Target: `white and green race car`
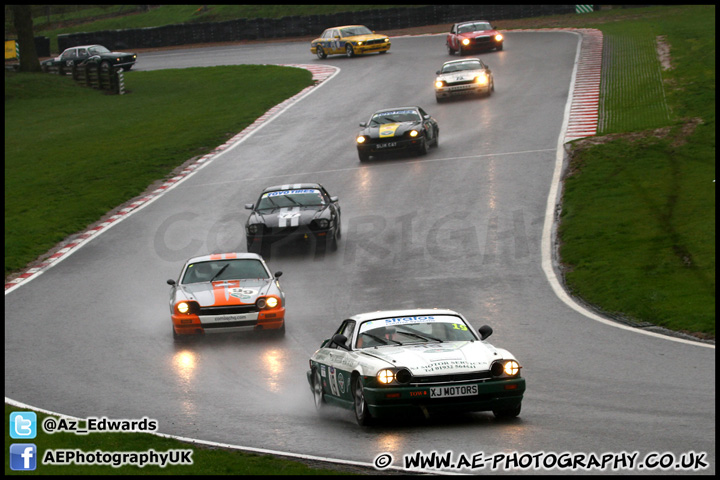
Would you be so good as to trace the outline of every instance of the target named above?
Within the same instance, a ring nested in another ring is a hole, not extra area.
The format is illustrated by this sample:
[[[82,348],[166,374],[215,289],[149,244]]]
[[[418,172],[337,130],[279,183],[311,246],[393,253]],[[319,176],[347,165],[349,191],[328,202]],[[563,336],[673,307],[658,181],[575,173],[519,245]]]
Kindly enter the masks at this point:
[[[497,418],[519,416],[525,387],[520,364],[509,351],[492,346],[484,340],[493,332],[489,326],[483,326],[476,332],[458,312],[441,309],[413,309],[407,310],[381,311],[356,315],[344,320],[333,336],[329,339],[311,356],[307,376],[318,411],[330,404],[353,410],[359,425],[369,425],[376,419],[412,412],[421,412],[426,416],[437,411],[492,411]]]

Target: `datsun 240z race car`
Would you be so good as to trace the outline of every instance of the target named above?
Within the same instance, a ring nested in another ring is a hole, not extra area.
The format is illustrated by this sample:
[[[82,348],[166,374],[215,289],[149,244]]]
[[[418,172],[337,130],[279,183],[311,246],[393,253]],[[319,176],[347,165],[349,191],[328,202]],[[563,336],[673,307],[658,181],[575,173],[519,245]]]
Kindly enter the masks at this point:
[[[460,60],[454,60],[445,62],[440,70],[436,72],[435,87],[436,99],[439,103],[444,99],[453,96],[471,94],[484,94],[489,95],[494,89],[494,79],[491,69],[483,62],[478,58],[468,58]]]
[[[363,128],[356,137],[357,150],[360,161],[367,161],[371,156],[390,151],[405,150],[413,150],[421,155],[425,155],[431,145],[439,146],[439,127],[435,119],[418,106],[411,106],[380,110],[372,114],[368,122],[358,124]]]
[[[130,70],[137,60],[137,54],[133,53],[117,52],[112,52],[105,47],[100,45],[85,45],[68,48],[62,52],[60,56],[41,62],[41,68],[44,72],[48,72],[51,68],[56,67],[61,75],[71,71],[73,66],[88,63],[97,63],[102,70],[107,70],[113,67],[120,67],[126,71]]]
[[[265,188],[255,204],[246,204],[245,208],[252,211],[246,222],[247,247],[262,252],[263,247],[277,240],[292,237],[308,239],[312,237],[315,241],[318,248],[323,249],[329,246],[334,251],[337,247],[337,242],[341,235],[341,210],[338,197],[329,195],[322,185],[315,183],[281,185]]]
[[[278,280],[282,272],[271,273],[262,257],[252,253],[227,253],[200,256],[189,259],[183,267],[178,280],[166,280],[171,287],[169,304],[174,337],[211,333],[221,333],[254,330],[270,330],[283,336],[285,329],[285,295],[280,286]]]
[[[378,419],[405,413],[421,412],[427,417],[430,413],[443,411],[458,412],[492,411],[497,418],[519,416],[525,387],[520,364],[509,351],[492,346],[484,340],[493,332],[487,325],[475,331],[458,312],[441,309],[412,309],[407,310],[381,311],[356,315],[345,320],[330,339],[324,341],[321,346],[310,358],[307,378],[318,410],[329,404],[353,410],[358,424],[367,425]]]
[[[365,26],[359,25],[350,25],[330,28],[326,29],[320,37],[311,41],[311,53],[315,54],[320,59],[325,59],[327,55],[338,54],[343,54],[350,57],[360,54],[376,52],[383,54],[390,50],[391,43],[388,36],[375,33]]]
[[[449,55],[454,55],[457,51],[461,56],[470,51],[489,50],[494,49],[498,51],[503,50],[503,38],[502,34],[493,28],[488,21],[481,20],[479,21],[470,21],[455,23],[452,27],[446,38],[446,44]]]

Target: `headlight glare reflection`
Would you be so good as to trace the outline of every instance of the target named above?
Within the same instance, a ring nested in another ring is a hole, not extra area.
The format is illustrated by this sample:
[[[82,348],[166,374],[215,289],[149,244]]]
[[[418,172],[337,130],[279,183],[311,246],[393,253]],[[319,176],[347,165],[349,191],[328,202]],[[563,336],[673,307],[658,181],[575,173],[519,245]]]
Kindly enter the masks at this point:
[[[378,372],[377,377],[378,381],[383,384],[387,384],[391,383],[394,379],[394,375],[393,371],[385,369]]]

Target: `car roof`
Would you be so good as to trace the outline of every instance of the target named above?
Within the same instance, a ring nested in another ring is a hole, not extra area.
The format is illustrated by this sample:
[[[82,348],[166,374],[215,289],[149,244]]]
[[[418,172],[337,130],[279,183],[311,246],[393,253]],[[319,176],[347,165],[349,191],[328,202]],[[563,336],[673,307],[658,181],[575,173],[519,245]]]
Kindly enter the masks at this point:
[[[189,259],[186,263],[187,264],[206,261],[221,260],[230,260],[234,259],[245,260],[264,260],[260,255],[253,253],[223,253],[221,254],[209,254],[193,257]]]
[[[411,316],[421,316],[444,315],[453,315],[462,317],[462,315],[455,311],[447,309],[435,308],[417,308],[415,309],[389,310],[383,310],[372,312],[368,312],[354,315],[348,318],[357,321],[358,323],[377,319]]]
[[[340,29],[350,27],[365,27],[365,25],[355,24],[351,25],[345,25],[341,26],[331,27],[328,29]]]
[[[265,188],[262,192],[263,193],[274,191],[278,191],[296,189],[303,189],[322,188],[321,184],[315,183],[298,183],[296,184],[292,184],[278,185]]]

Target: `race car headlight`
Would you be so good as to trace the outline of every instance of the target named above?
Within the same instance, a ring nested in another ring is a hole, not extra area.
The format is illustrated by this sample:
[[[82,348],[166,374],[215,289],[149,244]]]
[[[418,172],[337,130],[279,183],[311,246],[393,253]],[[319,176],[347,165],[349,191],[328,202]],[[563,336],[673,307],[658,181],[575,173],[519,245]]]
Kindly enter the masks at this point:
[[[435,82],[435,88],[442,88],[446,85],[445,82],[446,81],[439,80]]]
[[[503,36],[501,34],[497,34],[495,37],[495,41],[497,41],[498,42],[503,40]]]
[[[358,41],[357,44],[359,46],[360,46],[364,43],[362,41]]]
[[[328,228],[330,223],[328,219],[316,219],[315,221],[314,219],[314,224],[319,228],[323,229],[327,229]]]
[[[362,144],[365,143],[366,139],[365,136],[361,136],[363,135],[359,136],[358,136],[356,140],[358,144]]]
[[[199,305],[195,302],[185,301],[181,301],[176,304],[175,308],[176,312],[183,315],[196,314],[199,312]]]
[[[261,224],[252,224],[247,226],[247,232],[250,234],[256,234],[261,232],[262,226]]]
[[[488,77],[486,74],[482,74],[476,77],[475,78],[475,82],[479,84],[484,85],[488,84]]]
[[[264,297],[257,299],[256,304],[257,308],[261,310],[266,309],[271,309],[277,307],[279,303],[279,299],[273,296],[267,296],[269,297]]]
[[[468,39],[463,39],[462,42],[462,44],[466,46],[470,44],[470,40]]]
[[[414,137],[418,136],[419,132],[416,130],[411,130],[409,133],[410,137]]]
[[[510,360],[504,364],[504,366],[503,370],[506,375],[511,376],[516,376],[518,375],[520,371],[520,367],[519,363],[513,360]]]
[[[376,376],[379,383],[384,384],[388,384],[392,382],[394,380],[395,376],[394,372],[391,370],[385,369],[380,371],[379,371]]]
[[[273,308],[277,307],[278,303],[279,303],[277,298],[275,297],[268,297],[266,300],[266,306],[269,308]]]

